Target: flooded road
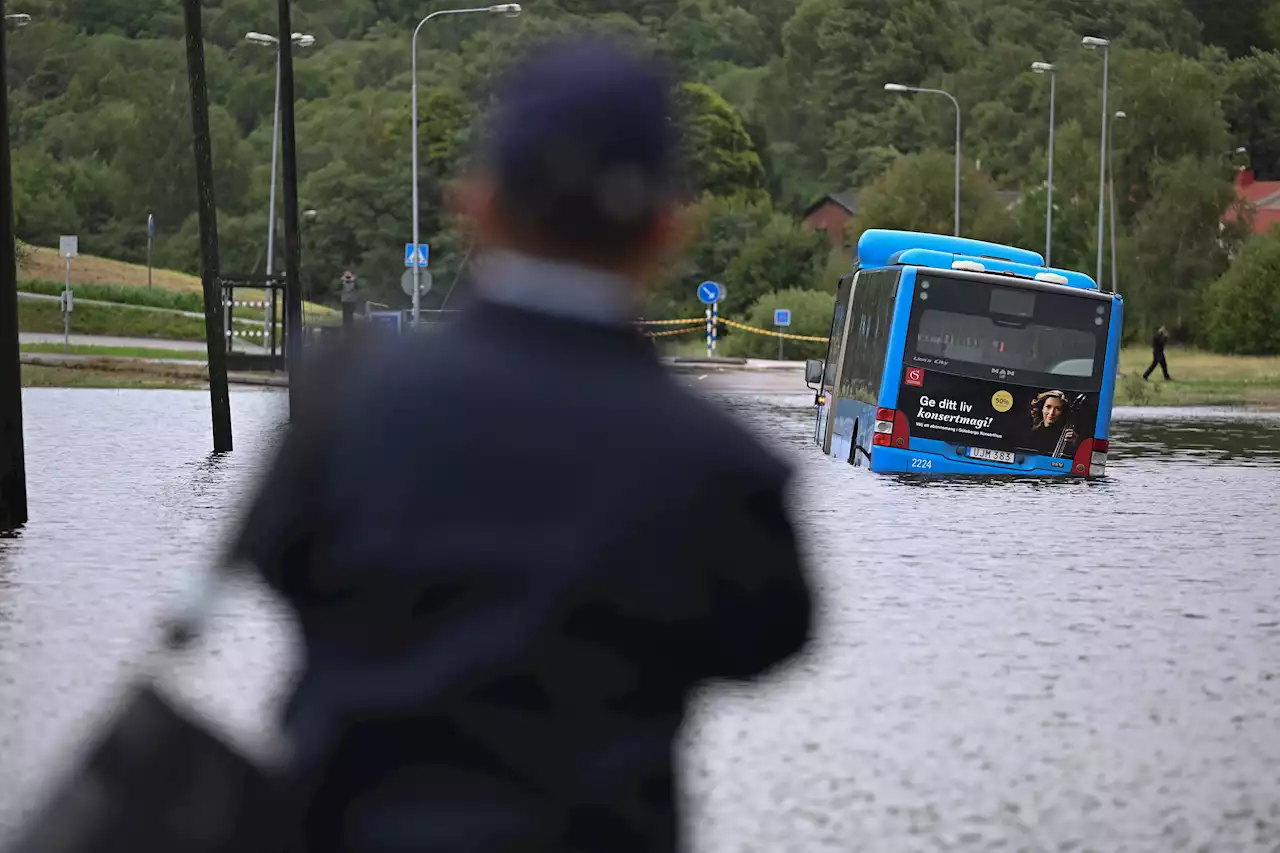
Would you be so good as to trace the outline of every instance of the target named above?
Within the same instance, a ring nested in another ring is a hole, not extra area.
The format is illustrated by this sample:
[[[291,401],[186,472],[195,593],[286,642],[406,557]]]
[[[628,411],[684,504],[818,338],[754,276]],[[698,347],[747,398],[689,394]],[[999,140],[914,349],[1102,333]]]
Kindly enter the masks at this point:
[[[1280,848],[1280,428],[1280,416],[1199,410],[1117,411],[1108,479],[1098,482],[962,482],[880,477],[821,456],[812,445],[811,399],[793,374],[765,376],[683,373],[680,381],[713,394],[795,463],[795,508],[822,600],[820,637],[805,658],[761,687],[716,687],[700,702],[687,733],[686,776],[695,849],[706,851],[1274,851]],[[0,835],[39,794],[56,764],[99,715],[162,606],[211,559],[282,420],[284,396],[271,392],[233,393],[237,451],[223,460],[209,457],[207,395],[189,392],[32,390],[25,395],[32,522],[19,538],[0,542]],[[177,689],[251,744],[290,664],[291,630],[271,600],[250,589],[228,606],[206,656],[180,668]]]

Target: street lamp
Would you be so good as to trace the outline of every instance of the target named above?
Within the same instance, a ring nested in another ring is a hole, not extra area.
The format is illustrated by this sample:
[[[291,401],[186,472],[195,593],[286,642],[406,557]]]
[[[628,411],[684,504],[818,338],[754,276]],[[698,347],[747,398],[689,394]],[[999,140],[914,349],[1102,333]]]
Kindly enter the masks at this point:
[[[1114,148],[1113,144],[1114,122],[1110,128],[1108,140],[1108,170],[1110,174],[1109,190],[1110,206],[1111,265],[1112,269],[1112,293],[1117,292],[1116,231],[1115,195],[1114,186],[1114,167],[1113,156]],[[1113,116],[1116,121],[1127,119],[1127,114],[1123,111],[1116,111]]]
[[[5,23],[15,29],[25,27],[33,21],[31,15],[23,13],[4,14]]]
[[[1103,258],[1103,233],[1105,205],[1105,186],[1107,167],[1108,103],[1109,51],[1110,40],[1094,37],[1083,37],[1082,46],[1089,50],[1101,49],[1104,57],[1102,100],[1102,123],[1100,139],[1100,168],[1096,271],[1097,281],[1101,283]]]
[[[419,182],[418,105],[417,44],[419,34],[425,24],[434,18],[445,15],[478,14],[493,14],[511,18],[519,17],[523,8],[518,4],[508,3],[486,7],[439,10],[428,15],[420,21],[413,33],[411,48],[411,82],[412,122],[411,136],[412,154],[412,218],[413,245],[412,272],[413,283],[412,306],[412,329],[416,331],[419,327],[420,311],[421,269],[417,261],[418,248],[420,244],[419,221]]]
[[[961,176],[961,111],[957,100],[949,93],[942,90],[907,86],[895,83],[885,83],[884,91],[904,93],[923,93],[940,95],[949,99],[953,104],[956,114],[955,147],[954,209],[954,236],[960,236],[960,198]]]
[[[245,37],[248,42],[262,46],[273,47],[277,52],[277,69],[272,144],[271,181],[269,195],[269,218],[265,274],[269,277],[273,274],[274,251],[274,241],[276,229],[276,203],[281,87],[281,61],[280,40],[274,36],[258,32],[250,32]],[[264,318],[268,328],[273,328],[274,318],[274,289],[269,287],[263,290],[266,304]],[[315,38],[309,34],[293,33],[291,37],[292,44],[302,49],[315,45]]]
[[[1047,202],[1046,215],[1045,266],[1051,266],[1053,194],[1056,82],[1056,66],[1052,64],[1043,62],[1034,62],[1031,66],[1032,71],[1038,74],[1048,74],[1051,81],[1048,156]]]

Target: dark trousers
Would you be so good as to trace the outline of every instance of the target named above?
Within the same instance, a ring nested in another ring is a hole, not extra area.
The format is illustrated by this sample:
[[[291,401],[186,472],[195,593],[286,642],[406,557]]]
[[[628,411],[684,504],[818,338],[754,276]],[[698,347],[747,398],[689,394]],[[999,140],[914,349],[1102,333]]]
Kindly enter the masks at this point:
[[[1148,378],[1153,371],[1154,371],[1158,365],[1161,369],[1165,380],[1169,380],[1170,378],[1166,360],[1163,352],[1158,352],[1153,354],[1153,360],[1151,364],[1143,374],[1144,380]]]

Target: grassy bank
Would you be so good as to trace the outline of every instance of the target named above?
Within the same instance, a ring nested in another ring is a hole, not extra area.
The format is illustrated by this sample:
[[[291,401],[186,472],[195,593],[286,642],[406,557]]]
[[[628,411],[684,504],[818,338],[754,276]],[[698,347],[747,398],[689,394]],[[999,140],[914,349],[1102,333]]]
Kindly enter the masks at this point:
[[[65,368],[34,365],[22,365],[22,386],[30,388],[113,388],[136,389],[195,389],[203,387],[203,382],[143,371],[99,370],[84,368]]]
[[[67,350],[60,344],[21,344],[20,349],[22,353],[45,354],[64,354],[86,356],[147,359],[159,359],[196,362],[205,362],[206,354],[201,351],[135,347],[124,347],[85,345],[73,345]]]
[[[1146,382],[1141,375],[1150,363],[1150,349],[1132,348],[1122,351],[1120,368],[1121,376],[1117,384],[1116,401],[1117,405],[1152,406],[1215,406],[1224,405],[1280,408],[1280,357],[1228,356],[1181,348],[1170,348],[1165,355],[1173,381],[1165,383],[1158,368]]]
[[[204,319],[169,312],[140,310],[132,307],[81,303],[76,305],[71,318],[71,332],[78,334],[188,341],[205,341]],[[60,333],[64,332],[64,322],[59,303],[45,300],[19,299],[19,324],[22,332]],[[237,324],[246,331],[256,329],[252,324]],[[251,341],[261,341],[261,336],[246,338]]]
[[[86,255],[82,255],[72,260],[71,281],[75,294],[82,298],[203,312],[202,284],[198,277],[176,271],[159,269],[152,269],[152,288],[147,288],[147,270],[145,266]],[[19,290],[54,295],[62,292],[65,275],[65,263],[52,248],[32,247],[31,257],[19,271]],[[332,318],[340,319],[341,311],[306,301],[303,307],[309,322],[323,323]],[[236,288],[237,300],[260,301],[265,298],[262,290]]]

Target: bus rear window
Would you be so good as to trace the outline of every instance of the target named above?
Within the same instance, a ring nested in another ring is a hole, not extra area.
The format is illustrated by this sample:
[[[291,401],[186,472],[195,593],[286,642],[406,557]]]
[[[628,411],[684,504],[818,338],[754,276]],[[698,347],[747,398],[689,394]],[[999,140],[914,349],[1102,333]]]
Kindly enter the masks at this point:
[[[1034,384],[1049,382],[1082,390],[1100,389],[1110,317],[1110,303],[1082,293],[1078,296],[1040,289],[1005,287],[981,281],[921,275],[917,281],[908,348],[908,362],[978,378],[995,377]]]

